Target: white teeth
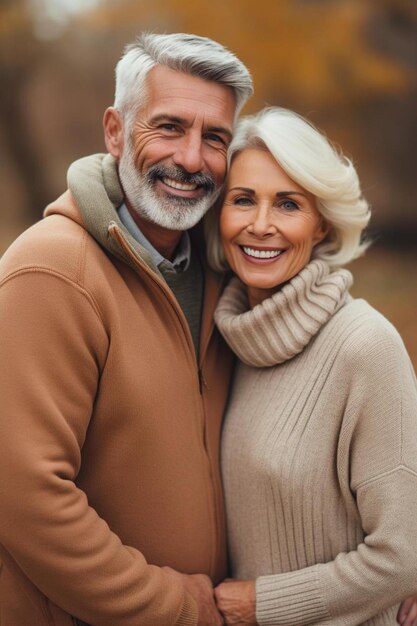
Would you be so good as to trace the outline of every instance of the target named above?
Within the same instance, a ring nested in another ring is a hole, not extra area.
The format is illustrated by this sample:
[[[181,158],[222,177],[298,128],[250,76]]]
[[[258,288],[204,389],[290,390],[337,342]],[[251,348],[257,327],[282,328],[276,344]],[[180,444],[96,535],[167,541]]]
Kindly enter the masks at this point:
[[[243,246],[242,246],[244,251],[247,255],[252,257],[266,259],[278,257],[283,251],[281,250],[256,250],[249,247]]]
[[[166,185],[171,187],[175,189],[186,191],[192,191],[196,189],[197,185],[194,183],[182,183],[170,178],[163,178],[162,180]]]

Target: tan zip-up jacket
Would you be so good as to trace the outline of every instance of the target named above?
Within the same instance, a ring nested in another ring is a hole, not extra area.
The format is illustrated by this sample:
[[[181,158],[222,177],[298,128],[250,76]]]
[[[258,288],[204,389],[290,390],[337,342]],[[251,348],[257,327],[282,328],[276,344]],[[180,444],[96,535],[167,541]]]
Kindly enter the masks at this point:
[[[99,626],[179,626],[197,623],[196,605],[177,579],[158,566],[168,565],[185,573],[206,573],[216,582],[226,575],[224,513],[218,461],[221,420],[228,391],[232,360],[211,319],[221,290],[217,276],[206,270],[199,364],[196,359],[189,327],[175,298],[143,250],[121,225],[115,209],[123,199],[112,157],[97,155],[77,161],[69,170],[69,190],[47,209],[45,218],[20,236],[0,261],[0,555],[3,565],[0,576],[0,626],[70,626],[80,621]]]

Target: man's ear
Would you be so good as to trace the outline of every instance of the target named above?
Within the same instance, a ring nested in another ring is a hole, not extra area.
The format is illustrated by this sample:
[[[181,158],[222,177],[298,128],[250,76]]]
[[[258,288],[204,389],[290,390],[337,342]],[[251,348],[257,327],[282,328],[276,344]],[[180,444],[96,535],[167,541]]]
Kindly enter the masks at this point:
[[[123,142],[124,135],[123,122],[119,112],[113,107],[108,107],[105,112],[103,118],[103,123],[105,144],[108,151],[116,160],[120,159],[123,149]]]

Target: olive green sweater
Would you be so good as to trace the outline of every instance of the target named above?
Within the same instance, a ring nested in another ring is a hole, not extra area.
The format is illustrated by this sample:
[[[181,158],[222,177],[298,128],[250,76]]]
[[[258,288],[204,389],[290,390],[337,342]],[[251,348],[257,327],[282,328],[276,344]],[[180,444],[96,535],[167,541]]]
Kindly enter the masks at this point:
[[[232,573],[235,578],[257,579],[257,620],[261,626],[322,624],[341,625],[394,625],[399,601],[417,590],[417,398],[415,376],[400,337],[393,327],[363,300],[354,300],[346,293],[352,278],[345,269],[331,273],[324,262],[314,261],[280,291],[249,312],[245,287],[236,279],[227,288],[217,309],[216,321],[225,338],[242,361],[238,369],[224,429],[222,463],[226,499]]]

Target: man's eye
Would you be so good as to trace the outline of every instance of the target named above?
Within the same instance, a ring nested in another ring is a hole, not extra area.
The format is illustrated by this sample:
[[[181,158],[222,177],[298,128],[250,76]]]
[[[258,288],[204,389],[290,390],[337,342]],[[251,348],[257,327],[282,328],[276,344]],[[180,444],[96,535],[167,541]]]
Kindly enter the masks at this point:
[[[219,135],[213,133],[209,133],[205,135],[205,138],[210,141],[211,141],[225,145],[225,140]]]
[[[173,132],[177,130],[177,128],[174,124],[166,123],[164,124],[162,124],[158,127],[161,129],[166,130],[170,132]]]

